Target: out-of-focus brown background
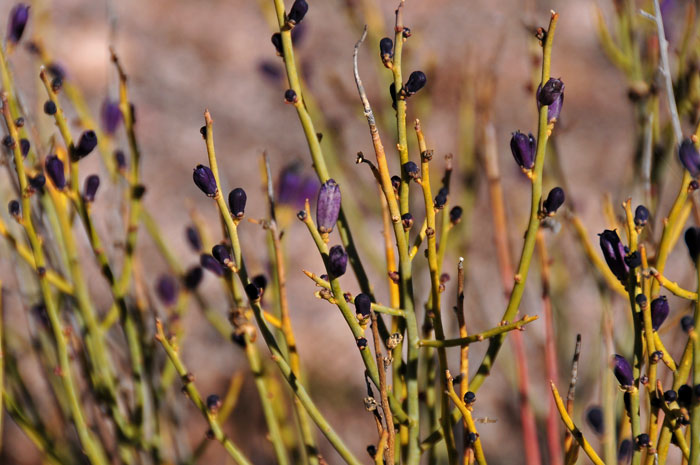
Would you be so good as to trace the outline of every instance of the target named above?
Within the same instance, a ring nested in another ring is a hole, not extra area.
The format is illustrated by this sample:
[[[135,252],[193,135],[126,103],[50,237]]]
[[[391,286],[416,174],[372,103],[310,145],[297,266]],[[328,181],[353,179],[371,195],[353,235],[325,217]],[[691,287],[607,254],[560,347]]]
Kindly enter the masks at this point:
[[[36,1],[27,34],[42,37],[55,60],[65,66],[70,80],[82,88],[96,112],[106,94],[116,96],[116,78],[107,56],[111,37],[128,75],[143,155],[143,178],[148,190],[144,202],[165,231],[174,253],[186,265],[199,261],[186,245],[184,233],[191,207],[204,217],[219,241],[216,208],[192,183],[192,168],[207,159],[199,129],[205,107],[212,112],[219,165],[226,190],[240,186],[248,191],[250,219],[266,216],[260,177],[260,153],[267,149],[275,176],[285,165],[300,159],[306,174],[313,175],[306,143],[293,107],[282,103],[285,86],[282,64],[270,42],[274,17],[271,1],[209,0],[93,1]],[[495,71],[496,94],[491,110],[505,195],[513,256],[517,259],[529,207],[529,184],[513,162],[508,145],[511,131],[536,131],[536,108],[531,86],[536,67],[532,62],[535,26],[546,26],[551,8],[560,12],[551,73],[566,82],[566,101],[555,139],[567,185],[567,202],[575,204],[593,239],[607,224],[602,213],[602,195],[610,193],[615,207],[630,194],[640,204],[640,190],[629,188],[633,150],[633,117],[624,77],[607,61],[596,39],[594,4],[611,13],[611,1],[406,1],[405,23],[414,33],[404,47],[404,74],[420,68],[428,74],[428,88],[409,102],[409,122],[420,116],[429,146],[435,150],[434,183],[439,179],[444,153],[455,153],[452,200],[458,204],[464,191],[460,99],[475,77]],[[357,215],[353,227],[380,301],[387,302],[386,279],[382,272],[381,226],[377,198],[368,168],[354,164],[355,152],[373,153],[353,80],[351,56],[368,6],[378,5],[381,15],[370,18],[392,36],[396,0],[312,1],[296,46],[297,59],[310,94],[326,119],[317,122],[324,134],[322,145],[332,161],[332,173]],[[316,289],[300,270],[322,271],[322,264],[303,225],[289,219],[284,226],[293,325],[314,400],[359,456],[376,440],[373,421],[362,405],[365,392],[362,366],[351,335],[336,308],[312,297]],[[546,237],[555,266],[552,280],[560,373],[559,388],[565,390],[575,334],[582,333],[583,351],[577,399],[577,422],[586,406],[600,400],[600,374],[609,355],[601,343],[601,306],[597,287],[573,234],[567,228]],[[194,310],[188,316],[182,351],[202,393],[223,393],[232,373],[238,369],[247,375],[241,399],[225,428],[255,463],[274,463],[257,397],[241,350],[216,334]],[[457,336],[453,311],[457,257],[467,259],[466,301],[470,330],[477,331],[497,325],[505,304],[498,274],[486,186],[479,163],[476,205],[470,224],[461,223],[453,232],[444,271],[452,274],[442,301],[448,336]],[[512,347],[507,343],[494,372],[480,392],[475,415],[499,420],[479,426],[486,452],[493,463],[518,463],[521,451]],[[367,41],[361,50],[360,67],[371,102],[384,123],[382,134],[386,148],[395,144],[388,90],[391,74],[378,63],[376,42]],[[524,333],[529,360],[533,405],[543,434],[549,391],[543,368],[543,324],[540,319]],[[118,200],[115,188],[104,187],[95,205],[100,231],[119,242]],[[33,447],[17,428],[8,427],[4,434],[4,463],[39,463]],[[38,69],[25,50],[19,50],[11,60],[18,84],[28,102],[36,101]],[[242,225],[243,247],[253,273],[265,272],[265,236],[259,225]],[[143,276],[150,287],[166,266],[148,237],[142,233],[139,246]],[[182,425],[193,445],[204,435],[207,427],[186,397],[174,394],[181,405]],[[538,262],[534,262],[521,313],[542,314]],[[22,294],[9,260],[1,260],[8,305],[19,305]],[[671,160],[660,202],[666,206],[682,173],[676,161]],[[426,264],[418,254],[416,296],[419,309],[428,296]],[[627,315],[623,299],[612,297],[611,306],[623,342]],[[102,278],[94,274],[93,290],[103,312],[110,305]],[[225,315],[224,295],[208,273],[203,284]],[[672,277],[683,282],[690,269],[680,248],[671,258],[678,266]],[[228,463],[218,444],[213,443],[200,463]],[[329,464],[341,462],[319,433],[321,448]],[[100,171],[99,158],[85,160],[83,173]],[[471,347],[472,368],[477,366],[485,344]],[[346,291],[359,292],[350,272],[342,279]],[[682,12],[674,10],[668,24],[675,35]],[[5,18],[14,1],[1,0],[0,18]],[[414,193],[416,215],[422,221],[420,197]],[[392,170],[398,171],[397,156],[389,149]],[[410,129],[411,158],[419,160]],[[684,310],[673,298],[673,316]],[[330,243],[340,242],[335,232]]]

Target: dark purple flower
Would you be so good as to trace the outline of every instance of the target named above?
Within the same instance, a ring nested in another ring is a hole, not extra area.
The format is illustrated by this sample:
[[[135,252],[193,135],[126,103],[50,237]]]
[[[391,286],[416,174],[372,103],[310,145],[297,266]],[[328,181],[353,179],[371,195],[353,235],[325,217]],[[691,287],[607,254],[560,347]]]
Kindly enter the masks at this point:
[[[95,132],[91,130],[87,130],[81,134],[78,143],[74,148],[73,152],[75,160],[81,159],[90,154],[97,145],[97,137]]]
[[[682,384],[679,388],[677,392],[678,402],[681,406],[689,407],[692,403],[693,394],[693,390],[691,386],[687,384]]]
[[[565,200],[565,194],[562,188],[558,187],[554,187],[549,193],[547,199],[543,202],[543,206],[544,212],[548,215],[553,215],[561,206]]]
[[[690,332],[690,330],[694,329],[695,325],[695,323],[693,317],[689,315],[688,315],[681,317],[680,323],[682,330],[686,333]]]
[[[388,37],[385,37],[380,40],[379,44],[380,56],[382,62],[386,63],[393,59],[393,43],[392,39]]]
[[[629,439],[624,439],[620,444],[617,457],[618,464],[625,464],[629,463],[632,457],[633,453],[633,442]]]
[[[60,190],[64,189],[66,185],[64,166],[63,162],[59,159],[57,155],[51,155],[46,158],[45,163],[45,170],[47,175],[57,189]]]
[[[218,192],[216,181],[212,171],[209,167],[199,164],[195,169],[193,173],[193,179],[196,185],[209,197],[215,197]]]
[[[389,91],[393,109],[396,110],[397,99],[397,95],[395,83],[393,82],[392,82],[389,87]]]
[[[93,174],[87,177],[85,181],[83,194],[83,198],[86,203],[89,203],[94,201],[96,193],[99,187],[100,183],[100,179],[98,175]]]
[[[262,296],[262,291],[255,283],[251,282],[244,287],[245,292],[251,302],[259,301]]]
[[[640,205],[635,209],[634,222],[637,227],[644,227],[647,223],[650,216],[650,212],[644,205]]]
[[[176,303],[178,296],[178,288],[177,281],[171,275],[165,274],[160,276],[156,284],[156,293],[163,304],[170,307]]]
[[[46,69],[53,78],[58,78],[64,81],[67,74],[63,66],[56,62],[52,62],[47,65]]]
[[[283,56],[283,50],[281,34],[278,32],[272,35],[271,40],[272,43],[276,50],[278,54],[278,55]]]
[[[551,104],[548,105],[548,110],[547,117],[548,121],[550,121],[558,119],[561,112],[563,106],[564,96],[563,90],[564,86],[562,82],[562,92],[558,94],[558,95]],[[540,102],[541,90],[541,85],[538,85],[538,88],[536,92],[538,111],[541,107],[542,103]],[[549,80],[552,81],[552,79]]]
[[[244,216],[247,197],[246,192],[241,188],[234,188],[230,193],[228,197],[229,207],[232,213],[235,218],[240,219]]]
[[[232,256],[228,247],[222,244],[216,244],[212,249],[212,254],[215,259],[223,266],[228,267],[226,268],[233,266],[233,261]]]
[[[605,230],[603,233],[599,234],[600,240],[600,245],[606,262],[613,274],[624,284],[628,278],[629,268],[624,259],[626,255],[624,247],[620,240],[619,236],[615,230]]]
[[[203,269],[199,266],[194,266],[188,270],[185,274],[183,278],[184,284],[187,289],[191,291],[197,288],[201,281],[203,277]]]
[[[420,176],[420,171],[418,167],[415,162],[409,161],[405,163],[404,163],[402,167],[407,176],[415,180],[419,178]]]
[[[598,406],[592,406],[587,410],[586,415],[586,419],[589,425],[594,431],[598,435],[603,435],[604,431],[603,410]]]
[[[333,179],[329,179],[320,188],[317,201],[316,220],[318,229],[322,234],[326,234],[332,232],[334,226],[338,219],[341,205],[341,194],[339,186]]]
[[[347,265],[348,258],[347,254],[341,245],[336,245],[331,248],[328,255],[328,262],[327,269],[329,273],[333,278],[337,278],[345,274]]]
[[[537,93],[537,100],[540,105],[551,105],[561,97],[563,96],[564,88],[564,83],[559,79],[554,78],[550,78],[544,85],[541,90]]]
[[[536,140],[532,134],[526,135],[517,130],[512,136],[510,143],[510,147],[515,160],[521,168],[527,169],[531,169],[534,165],[536,150]]]
[[[57,112],[57,108],[56,104],[52,101],[48,100],[44,103],[43,110],[47,115],[53,115]]]
[[[218,412],[222,405],[222,401],[220,397],[215,394],[211,394],[213,395],[209,395],[206,399],[206,403],[207,409],[211,414]]]
[[[354,300],[354,304],[356,309],[356,315],[361,319],[365,319],[369,317],[371,312],[371,300],[369,296],[365,293],[361,293],[356,296]]]
[[[402,91],[405,96],[410,96],[416,93],[420,90],[425,86],[427,82],[427,78],[425,74],[421,71],[413,71],[410,75],[406,83],[403,87]]]
[[[224,275],[224,270],[222,266],[216,258],[211,255],[207,254],[202,254],[200,257],[200,265],[205,269],[220,277]]]
[[[46,182],[46,178],[43,173],[37,173],[37,175],[33,177],[29,176],[27,177],[29,185],[35,190],[40,190],[44,187]]]
[[[292,104],[296,103],[298,100],[296,92],[292,89],[287,89],[285,92],[284,96],[285,102]]]
[[[25,138],[21,138],[23,139],[20,139],[20,150],[23,158],[27,158],[26,157],[30,150],[31,145],[29,140]]]
[[[194,251],[198,253],[202,250],[202,241],[198,231],[194,226],[188,226],[186,229],[186,238],[188,243],[192,249]]]
[[[20,217],[20,210],[21,210],[19,201],[18,201],[14,199],[8,203],[8,211],[10,215],[16,218]]]
[[[448,192],[446,188],[442,187],[438,192],[434,200],[434,207],[437,209],[442,209],[445,205],[447,201]]]
[[[650,307],[652,327],[654,331],[658,330],[670,313],[670,308],[666,296],[660,296],[653,300]]]
[[[691,227],[686,230],[685,237],[685,241],[691,258],[694,264],[698,262],[698,257],[700,254],[700,227]]]
[[[266,276],[263,274],[258,274],[252,278],[252,283],[256,285],[257,288],[261,290],[261,293],[263,293],[263,295],[266,288],[267,288],[267,284],[268,282]]]
[[[29,6],[22,3],[17,3],[12,9],[10,13],[6,36],[8,43],[17,44],[20,40],[22,36],[29,18]]]
[[[694,177],[698,177],[700,174],[700,153],[692,139],[686,138],[682,142],[679,148],[679,157],[682,164],[687,171]]]
[[[118,170],[122,171],[126,169],[126,157],[123,151],[121,150],[116,150],[114,153],[114,158],[115,164]]]
[[[290,23],[295,24],[300,23],[304,18],[307,13],[308,9],[308,3],[304,0],[295,0],[287,16],[287,19]]]
[[[414,223],[414,219],[411,213],[405,213],[405,214],[401,216],[402,225],[404,229],[404,230],[408,231],[413,225]]]
[[[613,355],[613,368],[614,374],[618,381],[622,387],[632,386],[634,383],[633,371],[631,366],[627,360],[620,355]]]
[[[462,207],[458,206],[456,206],[451,209],[449,214],[450,218],[450,222],[454,225],[458,224],[461,220],[463,212],[463,211]]]
[[[122,113],[118,101],[113,101],[108,98],[104,100],[101,109],[101,126],[105,133],[112,135],[116,132],[122,120]]]
[[[400,176],[393,175],[391,178],[392,187],[397,194],[399,190],[400,190],[400,188],[402,180]]]

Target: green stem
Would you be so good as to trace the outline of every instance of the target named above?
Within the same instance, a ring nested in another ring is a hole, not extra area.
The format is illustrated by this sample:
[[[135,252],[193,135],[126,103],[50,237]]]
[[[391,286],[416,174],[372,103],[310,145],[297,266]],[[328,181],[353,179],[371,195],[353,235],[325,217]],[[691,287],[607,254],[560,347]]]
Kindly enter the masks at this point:
[[[524,326],[538,319],[538,316],[524,316],[521,320],[508,324],[495,327],[486,331],[461,338],[440,340],[419,340],[419,347],[453,347],[457,346],[464,347],[476,342],[480,342],[484,340],[495,338],[514,330],[519,330]],[[470,388],[473,390],[470,383]]]

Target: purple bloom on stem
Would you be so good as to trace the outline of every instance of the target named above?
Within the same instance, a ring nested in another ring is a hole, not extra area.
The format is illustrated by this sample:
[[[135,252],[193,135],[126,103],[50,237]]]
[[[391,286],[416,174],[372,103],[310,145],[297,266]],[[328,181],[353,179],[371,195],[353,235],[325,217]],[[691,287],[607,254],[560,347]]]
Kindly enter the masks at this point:
[[[318,229],[322,234],[326,234],[332,232],[334,226],[338,219],[341,205],[341,194],[339,186],[333,179],[329,179],[320,188],[318,196],[316,214],[316,220]]]
[[[700,228],[696,227],[691,227],[686,230],[685,236],[685,240],[690,256],[694,263],[697,263],[700,252]]]
[[[587,410],[586,415],[586,419],[589,425],[594,431],[597,435],[601,435],[604,433],[603,410],[598,406],[592,406]]]
[[[98,175],[93,174],[87,177],[85,181],[84,187],[83,198],[85,202],[89,203],[94,201],[96,193],[99,187],[100,183],[100,179]]]
[[[356,315],[360,318],[364,319],[369,317],[371,312],[371,300],[369,296],[365,293],[361,293],[356,296],[354,300],[354,304],[356,308]]]
[[[233,264],[232,256],[228,247],[222,244],[217,244],[212,249],[212,254],[215,259],[223,266],[228,267],[232,266]]]
[[[337,278],[345,274],[348,258],[347,254],[341,245],[336,245],[331,248],[328,255],[328,271],[333,278]]]
[[[14,199],[8,203],[8,211],[10,215],[16,218],[20,217],[20,210],[21,210],[19,201]]]
[[[21,138],[23,139],[20,139],[20,151],[22,155],[23,159],[24,157],[25,159],[29,152],[31,145],[29,140],[25,138]]]
[[[654,331],[658,330],[670,313],[670,308],[666,296],[660,296],[653,300],[650,307],[652,327]]]
[[[536,141],[534,137],[531,133],[527,135],[517,130],[512,136],[510,143],[510,147],[515,160],[522,169],[531,169],[534,165],[536,149]]]
[[[232,213],[235,218],[239,219],[243,218],[244,215],[247,198],[245,191],[241,188],[236,188],[230,192],[228,199],[229,203],[229,207]]]
[[[200,252],[202,248],[202,243],[201,238],[197,229],[193,226],[188,226],[186,229],[186,238],[188,243],[192,249],[192,250],[196,252]]]
[[[612,230],[605,230],[603,233],[599,234],[600,240],[600,245],[606,262],[612,272],[623,284],[626,282],[629,272],[629,268],[624,259],[626,255],[624,247],[616,231]]]
[[[553,215],[561,206],[565,200],[565,194],[562,188],[558,187],[554,187],[549,193],[547,199],[543,203],[543,208],[545,213],[549,215]]]
[[[288,21],[293,24],[300,23],[304,18],[307,13],[308,9],[308,3],[304,0],[295,0],[287,16]]]
[[[644,205],[640,205],[635,209],[634,222],[637,227],[644,227],[647,223],[650,216],[650,212]]]
[[[550,121],[558,119],[561,112],[563,106],[564,96],[563,90],[565,85],[559,80],[554,79],[550,79],[550,81],[557,81],[561,84],[561,92],[554,91],[554,99],[548,106],[548,110],[547,117],[548,121]],[[545,99],[549,99],[547,95],[541,96],[541,85],[539,85],[536,94],[538,111],[544,103],[540,103],[540,98]],[[553,87],[557,86],[556,82],[554,82],[549,86]],[[550,83],[548,82],[545,86]]]
[[[114,134],[122,120],[122,113],[120,109],[118,101],[113,101],[108,98],[104,100],[101,109],[101,124],[104,132],[110,135]]]
[[[183,278],[185,286],[188,290],[193,290],[197,288],[201,281],[203,277],[203,271],[200,266],[196,266],[189,269],[186,273]]]
[[[178,286],[176,280],[170,275],[165,274],[165,275],[160,276],[156,284],[156,293],[163,304],[170,307],[176,303],[178,295]]]
[[[550,78],[540,90],[539,88],[536,96],[539,105],[547,105],[549,106],[555,103],[559,98],[563,96],[564,88],[564,83],[560,79]]]
[[[97,145],[97,137],[95,132],[91,130],[87,130],[81,134],[78,144],[74,148],[73,153],[76,161],[81,159],[90,154],[94,149]]]
[[[679,148],[679,157],[682,164],[687,171],[694,177],[698,177],[700,174],[700,153],[692,139],[686,138],[682,142]]]
[[[17,3],[12,9],[10,13],[6,36],[8,43],[17,44],[20,40],[22,36],[29,18],[29,6],[23,3]]]
[[[627,360],[620,355],[613,355],[613,368],[614,374],[618,381],[622,387],[632,386],[634,383],[633,371],[631,366]]]
[[[59,159],[57,155],[51,155],[46,158],[45,163],[45,170],[48,176],[56,188],[56,189],[61,190],[65,188],[66,184],[64,168],[63,162]]]
[[[223,268],[219,261],[211,255],[207,254],[202,254],[200,257],[200,265],[205,269],[220,277],[223,276],[224,272]]]
[[[410,75],[406,83],[403,87],[402,91],[406,96],[410,96],[416,93],[420,90],[425,86],[427,82],[427,78],[425,74],[421,71],[413,71]]]
[[[193,173],[193,179],[196,185],[209,197],[215,197],[218,192],[216,181],[212,171],[209,167],[199,164],[195,169]]]
[[[115,164],[118,170],[122,171],[126,169],[126,157],[123,151],[121,150],[116,150],[114,153],[114,158]]]

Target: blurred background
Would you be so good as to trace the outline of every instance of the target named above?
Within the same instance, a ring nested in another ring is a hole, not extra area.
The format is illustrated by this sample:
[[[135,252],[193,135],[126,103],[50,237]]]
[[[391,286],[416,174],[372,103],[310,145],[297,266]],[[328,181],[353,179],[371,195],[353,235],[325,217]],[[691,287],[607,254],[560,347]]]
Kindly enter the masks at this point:
[[[469,215],[452,232],[443,271],[452,275],[443,295],[443,318],[449,338],[458,336],[454,315],[457,257],[466,259],[466,309],[470,332],[496,326],[506,305],[499,273],[483,157],[486,132],[492,136],[501,173],[513,261],[518,257],[529,212],[530,184],[514,162],[508,146],[512,131],[537,132],[534,87],[539,78],[539,52],[534,30],[547,25],[550,8],[561,14],[552,59],[552,74],[566,82],[565,106],[553,140],[556,153],[546,167],[545,188],[564,185],[568,208],[575,208],[597,249],[597,234],[610,225],[604,213],[605,195],[619,216],[621,202],[631,195],[634,207],[644,201],[644,191],[633,180],[637,140],[634,111],[629,98],[630,81],[610,63],[600,46],[596,30],[596,7],[609,19],[615,7],[610,1],[407,0],[403,20],[413,33],[404,46],[404,76],[416,69],[426,72],[428,85],[408,103],[410,157],[418,163],[419,157],[411,122],[420,117],[429,147],[435,150],[432,175],[439,182],[447,153],[455,154],[451,204],[474,203]],[[192,169],[207,158],[200,131],[206,107],[213,115],[215,140],[224,190],[242,186],[248,194],[247,218],[261,218],[267,215],[261,173],[261,152],[268,151],[274,177],[292,165],[304,176],[314,179],[308,148],[294,108],[283,101],[286,82],[283,66],[270,41],[275,21],[272,1],[168,0],[137,1],[40,0],[33,3],[27,37],[41,38],[48,53],[67,70],[67,79],[82,89],[95,114],[106,97],[116,98],[117,77],[110,62],[108,47],[113,45],[128,75],[142,151],[145,204],[165,232],[172,252],[185,266],[198,264],[199,256],[188,247],[184,233],[193,212],[209,225],[210,243],[222,239],[215,207],[192,183]],[[378,59],[378,38],[393,34],[395,0],[311,0],[309,13],[296,32],[295,47],[310,106],[333,177],[339,182],[361,252],[380,302],[388,302],[381,233],[381,213],[376,187],[367,166],[355,164],[356,152],[374,153],[352,75],[352,51],[365,23],[370,24],[370,36],[360,50],[360,70],[380,126],[392,170],[398,172],[394,121],[388,89],[392,77]],[[376,438],[372,416],[364,410],[362,399],[366,394],[362,366],[353,338],[336,307],[313,297],[317,289],[301,270],[322,273],[322,263],[304,225],[293,219],[299,203],[281,211],[293,326],[313,399],[359,457]],[[561,214],[559,229],[545,233],[553,268],[551,287],[561,392],[567,389],[576,333],[583,337],[574,418],[598,445],[582,418],[586,407],[600,402],[601,378],[610,355],[600,334],[605,313],[613,317],[617,342],[626,342],[630,315],[624,298],[601,291],[575,235]],[[224,394],[234,372],[243,373],[243,390],[225,429],[256,465],[274,462],[256,392],[242,352],[212,329],[198,311],[189,311],[186,321],[187,337],[180,349],[202,392]],[[475,416],[495,420],[478,425],[487,456],[493,463],[517,463],[522,449],[515,364],[510,340],[479,396]],[[544,422],[550,394],[544,368],[544,327],[542,318],[522,332],[529,366],[530,396],[544,445]],[[27,295],[6,244],[2,242],[0,267],[10,324],[21,334],[27,334],[25,313]],[[117,253],[123,236],[118,191],[105,182],[93,208],[102,234],[111,238],[110,253]],[[23,98],[34,109],[43,104],[37,63],[23,46],[12,56],[12,67]],[[8,421],[0,463],[41,464],[28,438]],[[258,224],[241,224],[243,248],[252,273],[267,273],[265,233]],[[144,232],[139,240],[139,272],[151,295],[157,278],[168,266]],[[192,448],[208,430],[200,414],[178,389],[172,389],[180,406],[181,427]],[[661,158],[666,175],[655,189],[661,211],[666,211],[683,173],[675,157]],[[520,314],[542,315],[540,265],[534,260]],[[685,2],[664,2],[669,39],[673,48],[685,15]],[[680,247],[671,257],[669,276],[692,289],[692,267]],[[427,266],[420,252],[415,262],[417,307],[421,309],[429,294]],[[223,317],[227,312],[225,296],[213,275],[207,273],[202,285]],[[111,305],[107,288],[95,265],[91,287],[102,313]],[[228,463],[222,448],[211,443],[200,463]],[[85,159],[82,173],[105,173],[98,156]],[[340,463],[340,457],[320,438],[323,455],[329,463]],[[470,347],[471,366],[477,367],[486,344]],[[673,319],[688,311],[681,301],[670,297]],[[360,292],[350,272],[342,280],[345,291]],[[0,0],[0,18],[6,18],[14,0]],[[38,110],[35,124],[51,128],[53,123]],[[678,358],[682,347],[663,335],[672,354]],[[46,373],[36,373],[33,388],[40,394]],[[414,188],[412,200],[418,213],[422,211],[420,192]],[[658,238],[660,218],[653,218],[653,232]],[[126,139],[116,138],[116,145],[126,148]],[[450,358],[456,369],[458,350]],[[340,242],[334,231],[330,245]]]

